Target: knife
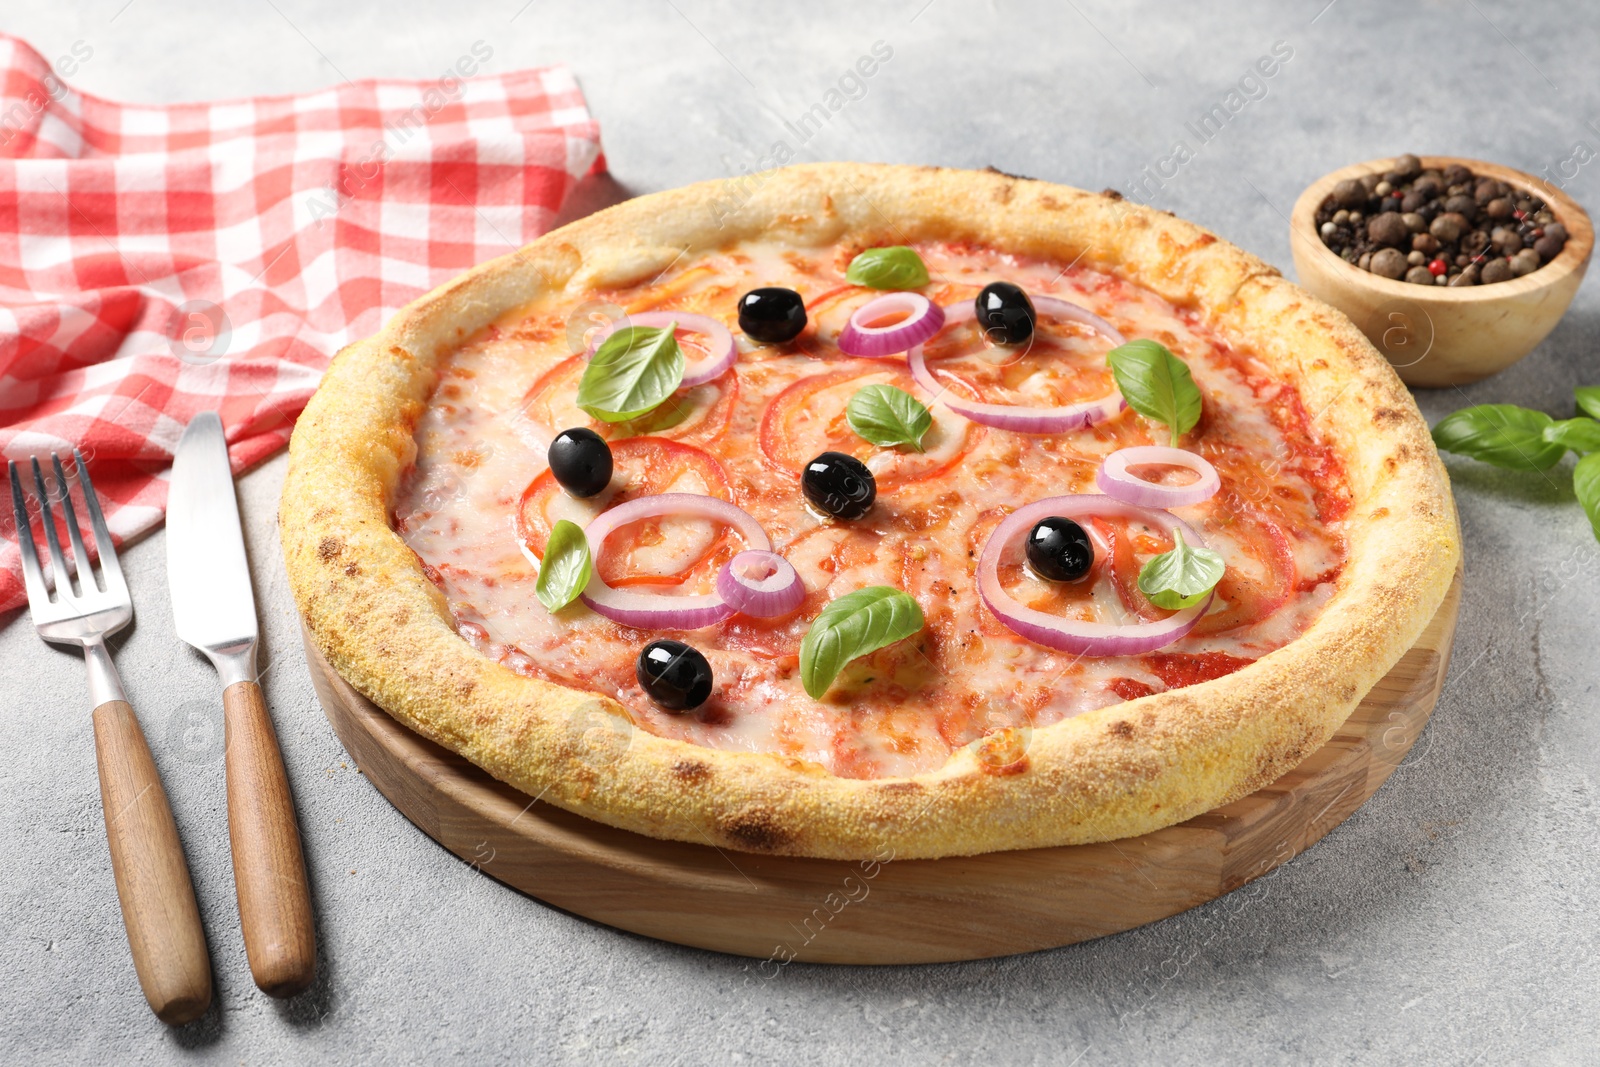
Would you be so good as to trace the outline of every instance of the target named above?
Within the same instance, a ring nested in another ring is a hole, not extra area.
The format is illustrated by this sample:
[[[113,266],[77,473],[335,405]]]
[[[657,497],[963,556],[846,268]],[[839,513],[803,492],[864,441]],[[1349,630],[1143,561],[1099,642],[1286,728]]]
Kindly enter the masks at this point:
[[[258,622],[223,426],[216,412],[201,412],[186,427],[175,454],[168,503],[167,530],[168,577],[177,634],[208,657],[224,684],[225,764],[229,833],[243,937],[254,983],[273,997],[291,997],[309,986],[314,976],[316,949],[306,871],[292,798],[274,727],[256,677]]]

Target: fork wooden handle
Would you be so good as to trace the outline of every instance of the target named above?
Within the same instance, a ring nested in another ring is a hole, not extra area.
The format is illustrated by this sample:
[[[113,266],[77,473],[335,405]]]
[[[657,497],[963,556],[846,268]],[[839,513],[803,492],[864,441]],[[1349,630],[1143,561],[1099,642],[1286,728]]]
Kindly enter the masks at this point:
[[[226,735],[226,770],[229,831],[242,931],[252,975],[258,987],[271,996],[285,998],[303,991],[314,979],[316,950],[309,890],[294,806],[275,730],[258,683],[243,680],[226,687],[223,697]]]
[[[113,699],[94,708],[93,719],[99,776],[110,855],[130,949],[142,989],[157,1018],[174,1026],[203,1016],[212,1000],[212,976],[207,947],[191,880],[168,799],[141,728],[128,702]]]

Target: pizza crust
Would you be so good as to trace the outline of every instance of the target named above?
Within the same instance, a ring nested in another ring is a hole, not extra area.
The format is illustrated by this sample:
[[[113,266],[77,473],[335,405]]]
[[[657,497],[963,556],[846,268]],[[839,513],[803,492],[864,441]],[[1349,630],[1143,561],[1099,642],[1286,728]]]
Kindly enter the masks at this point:
[[[289,579],[305,623],[326,658],[352,685],[407,726],[527,793],[602,823],[652,836],[756,852],[835,858],[927,858],[1108,840],[1150,832],[1241,797],[1275,780],[1320,746],[1420,634],[1445,596],[1460,559],[1457,522],[1446,476],[1416,404],[1389,366],[1344,316],[1280,277],[1274,269],[1195,225],[1115,197],[991,173],[897,166],[822,163],[761,174],[750,199],[728,216],[720,181],[642,197],[567,226],[431,292],[396,315],[378,335],[342,350],[295,428],[280,518]],[[519,675],[473,650],[455,631],[448,607],[390,521],[390,508],[416,447],[412,435],[445,358],[484,325],[543,292],[617,286],[652,277],[684,255],[764,234],[810,245],[850,240],[865,246],[956,239],[1063,260],[1078,258],[1146,287],[1245,342],[1276,374],[1297,384],[1313,424],[1343,461],[1352,501],[1345,532],[1349,555],[1335,594],[1304,635],[1231,676],[1093,711],[1003,741],[1014,749],[996,760],[994,738],[959,751],[939,771],[902,778],[849,779],[782,755],[712,750],[636,730],[615,700]]]

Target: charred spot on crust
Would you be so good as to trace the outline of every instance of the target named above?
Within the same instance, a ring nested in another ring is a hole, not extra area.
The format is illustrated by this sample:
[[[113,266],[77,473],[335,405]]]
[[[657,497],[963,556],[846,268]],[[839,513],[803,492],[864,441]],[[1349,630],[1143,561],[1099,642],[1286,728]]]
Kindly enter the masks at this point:
[[[1193,248],[1202,248],[1216,242],[1217,238],[1213,234],[1206,233],[1199,236],[1190,247]]]
[[[1397,423],[1404,420],[1405,416],[1404,412],[1388,407],[1380,407],[1373,412],[1373,422],[1378,425]]]
[[[1038,201],[1041,208],[1051,211],[1059,211],[1063,209],[1063,205],[1052,196],[1047,194],[1041,196]]]
[[[1134,733],[1132,724],[1124,720],[1119,720],[1109,724],[1106,731],[1112,736],[1121,739],[1131,739]]]
[[[345,546],[343,539],[333,536],[324,536],[320,541],[317,547],[317,553],[320,560],[326,564],[341,554]]]
[[[768,814],[761,812],[750,812],[735,817],[722,828],[725,835],[740,846],[756,852],[770,852],[782,847],[790,841],[790,834],[775,822]]]
[[[344,574],[351,577],[358,576],[361,572],[359,565],[353,561],[346,563],[343,569]]]
[[[919,794],[924,791],[924,786],[919,782],[908,780],[881,783],[878,787],[880,791],[892,794]]]
[[[1102,190],[1100,195],[1116,201],[1120,201],[1125,199],[1123,194],[1119,190],[1109,187]]]
[[[985,168],[986,172],[1015,180],[1024,181],[1031,181],[1038,180],[1031,177],[1007,172],[991,164]],[[1007,195],[1009,199],[1009,189]]]
[[[712,769],[708,764],[694,760],[684,759],[672,764],[670,771],[674,778],[686,784],[696,785],[704,783],[711,778],[713,773]]]

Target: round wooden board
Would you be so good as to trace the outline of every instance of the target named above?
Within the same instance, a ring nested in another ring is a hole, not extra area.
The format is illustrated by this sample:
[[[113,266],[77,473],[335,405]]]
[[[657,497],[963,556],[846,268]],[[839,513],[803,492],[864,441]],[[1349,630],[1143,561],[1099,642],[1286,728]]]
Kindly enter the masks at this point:
[[[413,823],[460,858],[513,887],[594,921],[668,941],[758,958],[765,969],[793,960],[858,964],[901,964],[985,958],[1066,945],[1143,925],[1217,898],[1291,859],[1343,821],[1378,789],[1407,753],[1429,717],[1446,674],[1460,601],[1460,574],[1423,636],[1374,688],[1328,743],[1271,786],[1176,826],[1114,842],[933,860],[852,862],[764,856],[654,839],[605,826],[532,799],[400,725],[335,674],[307,635],[312,680],[337,735],[365,775]]]

